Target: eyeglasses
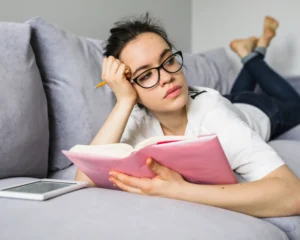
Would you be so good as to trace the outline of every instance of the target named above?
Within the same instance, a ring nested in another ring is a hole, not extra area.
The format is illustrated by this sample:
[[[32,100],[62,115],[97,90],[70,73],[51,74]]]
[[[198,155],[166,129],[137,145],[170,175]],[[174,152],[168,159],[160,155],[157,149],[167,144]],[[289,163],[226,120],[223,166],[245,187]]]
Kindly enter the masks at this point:
[[[179,72],[183,65],[183,58],[182,53],[183,52],[180,51],[176,52],[170,56],[165,60],[163,62],[160,66],[153,68],[147,70],[142,73],[130,81],[135,83],[139,85],[140,87],[145,88],[151,88],[155,86],[160,80],[160,69],[163,68],[166,72],[170,73],[174,73]]]

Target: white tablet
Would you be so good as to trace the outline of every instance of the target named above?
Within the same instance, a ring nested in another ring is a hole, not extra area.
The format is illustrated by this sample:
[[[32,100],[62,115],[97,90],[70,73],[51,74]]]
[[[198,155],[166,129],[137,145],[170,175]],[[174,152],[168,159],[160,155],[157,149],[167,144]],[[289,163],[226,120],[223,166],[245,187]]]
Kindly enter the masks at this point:
[[[38,200],[46,200],[63,194],[83,188],[89,184],[87,182],[71,181],[64,180],[46,179],[41,179],[36,181],[24,184],[12,186],[11,187],[0,190],[0,197],[15,198],[21,199]]]

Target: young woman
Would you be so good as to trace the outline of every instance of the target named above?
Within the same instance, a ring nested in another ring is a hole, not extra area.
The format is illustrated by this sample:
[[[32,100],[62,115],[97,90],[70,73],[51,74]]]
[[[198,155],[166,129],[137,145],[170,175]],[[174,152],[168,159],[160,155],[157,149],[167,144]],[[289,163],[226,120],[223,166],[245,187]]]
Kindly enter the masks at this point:
[[[300,214],[300,181],[288,168],[277,154],[265,141],[283,131],[287,130],[300,122],[298,115],[298,122],[284,122],[285,108],[278,107],[276,102],[264,96],[262,102],[266,99],[266,106],[260,109],[260,105],[252,105],[250,94],[244,102],[234,94],[226,97],[233,100],[244,104],[233,104],[213,89],[199,87],[189,89],[184,75],[182,71],[183,59],[180,51],[175,51],[163,28],[153,22],[147,15],[141,18],[117,23],[111,30],[111,35],[108,40],[106,48],[106,57],[103,62],[102,77],[116,95],[117,103],[91,144],[107,144],[125,142],[133,145],[148,137],[163,135],[174,135],[197,136],[208,133],[216,133],[220,141],[233,170],[240,174],[247,182],[230,185],[208,185],[194,184],[187,182],[177,173],[159,164],[152,158],[145,159],[148,166],[157,176],[152,179],[131,177],[121,173],[115,172],[110,172],[110,180],[122,190],[139,194],[152,195],[189,201],[215,206],[259,217],[284,216]],[[272,70],[264,63],[260,56],[252,56],[251,49],[244,46],[249,45],[248,41],[243,42],[239,41],[232,44],[233,48],[244,58],[246,75],[252,73],[252,65]],[[91,186],[95,186],[93,182],[78,169],[76,179],[89,181]],[[264,112],[268,107],[272,108],[272,117],[269,111]],[[266,74],[266,78],[273,76]],[[283,128],[281,124],[289,126]],[[270,127],[267,131],[263,128]],[[240,85],[238,80],[236,86]],[[264,33],[261,38],[265,38]]]

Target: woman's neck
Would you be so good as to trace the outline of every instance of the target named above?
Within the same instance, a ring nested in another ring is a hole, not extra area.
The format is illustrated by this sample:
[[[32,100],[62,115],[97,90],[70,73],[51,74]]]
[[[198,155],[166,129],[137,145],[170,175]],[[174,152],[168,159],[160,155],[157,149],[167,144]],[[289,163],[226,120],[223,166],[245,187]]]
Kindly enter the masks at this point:
[[[184,135],[185,133],[186,128],[188,120],[187,115],[186,107],[184,107],[180,110],[175,112],[163,113],[152,113],[157,119],[160,123],[164,135]]]

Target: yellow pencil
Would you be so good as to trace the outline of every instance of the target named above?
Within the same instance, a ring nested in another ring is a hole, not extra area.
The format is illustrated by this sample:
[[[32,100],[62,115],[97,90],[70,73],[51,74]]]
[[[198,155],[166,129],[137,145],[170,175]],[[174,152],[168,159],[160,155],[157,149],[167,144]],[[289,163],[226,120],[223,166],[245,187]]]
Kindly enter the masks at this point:
[[[93,88],[98,88],[106,84],[106,81],[103,81],[99,83]]]
[[[103,81],[99,83],[93,88],[98,88],[104,86],[106,83],[106,81]],[[130,70],[126,69],[124,73],[126,76],[129,72],[130,74]]]

